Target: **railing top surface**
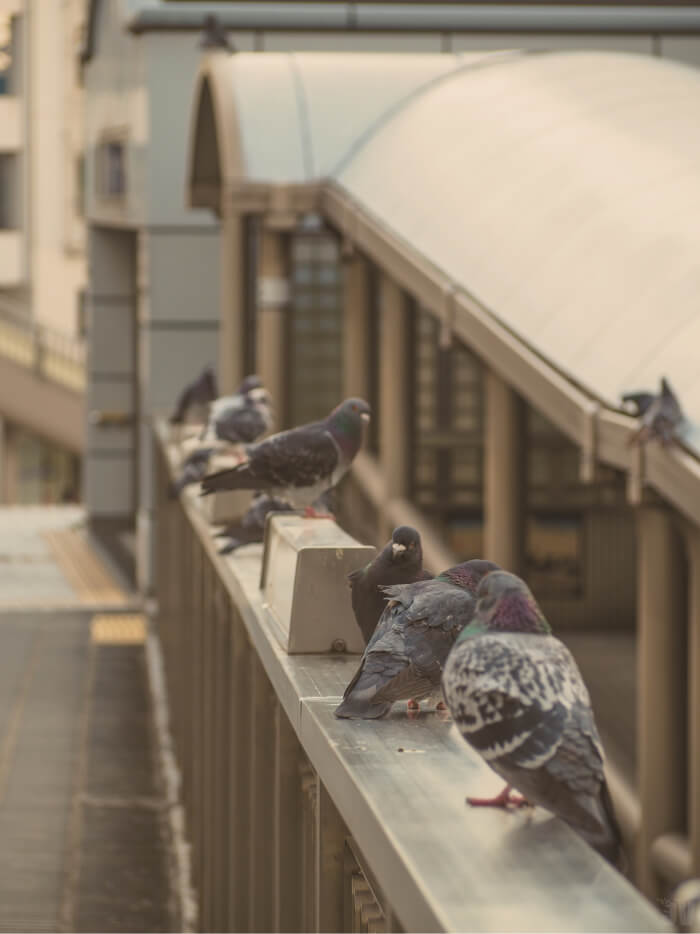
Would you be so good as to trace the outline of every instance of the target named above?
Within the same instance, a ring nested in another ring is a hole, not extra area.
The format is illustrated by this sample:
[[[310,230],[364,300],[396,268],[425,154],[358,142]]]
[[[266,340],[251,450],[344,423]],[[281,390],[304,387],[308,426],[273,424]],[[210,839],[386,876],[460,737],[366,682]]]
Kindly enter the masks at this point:
[[[241,616],[252,643],[304,749],[406,929],[428,931],[502,930],[539,931],[672,931],[671,924],[622,877],[561,822],[539,808],[533,812],[507,813],[491,809],[469,810],[465,804],[465,794],[488,794],[500,790],[503,782],[463,743],[454,726],[427,711],[410,720],[403,708],[381,721],[337,720],[332,713],[358,664],[359,656],[287,655],[281,648],[266,617],[259,587],[262,546],[249,546],[231,557],[219,557],[208,525],[192,494],[185,493],[180,500]]]

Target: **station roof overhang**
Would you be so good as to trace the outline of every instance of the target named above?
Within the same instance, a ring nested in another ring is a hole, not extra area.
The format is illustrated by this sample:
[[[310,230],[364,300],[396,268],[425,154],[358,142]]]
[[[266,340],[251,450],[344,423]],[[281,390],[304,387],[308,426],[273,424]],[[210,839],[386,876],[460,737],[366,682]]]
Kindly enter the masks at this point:
[[[315,209],[414,296],[582,449],[582,476],[592,479],[596,460],[626,471],[631,500],[637,502],[646,483],[700,525],[700,312],[696,306],[700,287],[700,125],[693,119],[700,101],[700,71],[665,60],[607,52],[526,53],[511,52],[464,55],[266,54],[208,55],[197,79],[190,144],[189,197],[192,206],[283,214]],[[636,422],[620,409],[621,392],[657,388],[661,374],[667,376],[680,397],[688,422],[683,445],[665,449],[650,444],[642,451],[627,444]]]

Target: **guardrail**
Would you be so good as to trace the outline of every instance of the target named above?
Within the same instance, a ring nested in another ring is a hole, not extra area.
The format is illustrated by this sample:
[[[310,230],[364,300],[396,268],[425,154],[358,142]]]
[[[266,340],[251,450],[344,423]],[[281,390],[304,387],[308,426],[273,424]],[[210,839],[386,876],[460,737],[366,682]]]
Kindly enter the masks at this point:
[[[499,780],[464,744],[453,727],[429,712],[410,720],[402,710],[382,721],[338,721],[332,713],[359,660],[353,655],[286,655],[267,621],[259,588],[262,546],[249,546],[231,557],[220,557],[194,491],[168,498],[173,463],[163,425],[157,428],[156,622],[164,659],[173,738],[182,778],[182,790],[202,930],[249,931],[669,930],[671,925],[624,879],[563,824],[539,809],[534,815],[466,810],[465,793],[499,788]]]
[[[35,371],[38,376],[80,393],[85,392],[86,382],[85,347],[83,342],[42,325],[6,308],[0,307],[0,355]]]

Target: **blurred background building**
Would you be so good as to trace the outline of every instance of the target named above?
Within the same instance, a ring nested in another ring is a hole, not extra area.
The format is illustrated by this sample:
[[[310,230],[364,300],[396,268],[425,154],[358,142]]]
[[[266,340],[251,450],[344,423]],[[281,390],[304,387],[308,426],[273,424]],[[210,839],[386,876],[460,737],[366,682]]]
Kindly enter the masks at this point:
[[[77,501],[80,497],[84,426],[84,340],[86,325],[85,285],[86,277],[83,168],[83,100],[78,57],[85,11],[82,0],[43,3],[38,0],[4,0],[0,5],[0,337],[0,501],[10,503]]]

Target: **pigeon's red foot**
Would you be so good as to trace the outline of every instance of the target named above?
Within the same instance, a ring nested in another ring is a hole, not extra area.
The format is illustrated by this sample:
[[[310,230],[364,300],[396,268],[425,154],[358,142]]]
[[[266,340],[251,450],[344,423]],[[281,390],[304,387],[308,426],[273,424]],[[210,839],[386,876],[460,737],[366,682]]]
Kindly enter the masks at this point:
[[[439,711],[443,711],[447,709],[445,702],[441,700],[436,704],[436,708],[435,709]]]
[[[336,518],[335,515],[329,512],[317,512],[313,506],[307,506],[304,510],[303,516],[306,518],[325,518],[330,519],[335,521]]]
[[[413,699],[409,699],[407,703],[407,709],[412,711],[416,711],[420,710],[420,706],[419,702]]]
[[[510,807],[518,808],[531,806],[529,801],[525,798],[519,795],[511,794],[511,786],[507,784],[499,794],[492,798],[483,798],[467,797],[466,801],[470,806],[489,807],[498,807],[506,809]]]

